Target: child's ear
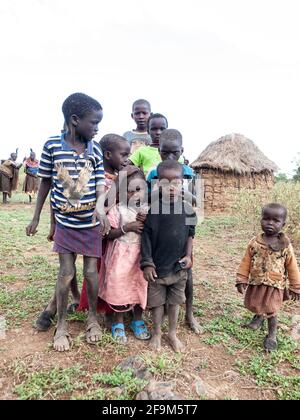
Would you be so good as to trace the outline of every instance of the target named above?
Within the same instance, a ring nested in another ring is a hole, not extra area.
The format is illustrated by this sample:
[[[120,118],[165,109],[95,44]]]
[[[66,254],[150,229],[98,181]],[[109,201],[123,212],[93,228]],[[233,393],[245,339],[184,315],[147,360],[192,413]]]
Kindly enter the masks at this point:
[[[132,112],[131,114],[131,118],[134,119],[134,116]]]
[[[104,153],[104,157],[106,160],[110,160],[111,154],[111,152],[109,151],[105,151]]]
[[[71,124],[76,127],[78,125],[79,117],[75,114],[73,114],[70,119]]]
[[[184,147],[182,147],[181,150],[181,156],[184,152]]]

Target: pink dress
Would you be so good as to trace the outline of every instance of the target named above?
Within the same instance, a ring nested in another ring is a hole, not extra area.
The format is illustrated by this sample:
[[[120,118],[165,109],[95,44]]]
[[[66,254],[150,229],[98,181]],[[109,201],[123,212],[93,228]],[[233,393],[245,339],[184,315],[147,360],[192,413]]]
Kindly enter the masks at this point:
[[[106,301],[110,305],[134,305],[139,304],[143,310],[146,308],[147,298],[147,290],[148,284],[144,278],[140,266],[141,235],[131,232],[129,232],[112,241],[108,241],[107,248],[102,260],[100,272],[100,278],[99,297]],[[108,218],[112,228],[117,228],[131,222],[136,221],[137,212],[120,204],[115,206],[108,212]]]

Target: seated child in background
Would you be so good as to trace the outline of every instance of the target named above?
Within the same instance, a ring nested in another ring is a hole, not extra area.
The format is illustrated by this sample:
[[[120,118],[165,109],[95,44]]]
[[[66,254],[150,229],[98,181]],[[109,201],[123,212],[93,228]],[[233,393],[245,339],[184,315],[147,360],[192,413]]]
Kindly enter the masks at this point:
[[[142,250],[141,267],[144,272],[144,276],[148,283],[148,301],[147,305],[151,310],[154,327],[154,333],[150,343],[151,347],[157,350],[161,349],[161,338],[162,334],[161,327],[164,314],[164,306],[168,305],[169,330],[168,339],[174,351],[181,351],[183,346],[176,334],[179,306],[185,302],[185,293],[188,271],[192,266],[192,255],[193,239],[195,232],[196,216],[190,206],[182,200],[183,166],[175,160],[167,160],[159,164],[157,169],[160,182],[161,194],[158,209],[153,210],[153,203],[151,203],[151,209],[147,216],[144,230],[142,234]],[[192,219],[193,223],[188,226],[187,221]]]
[[[134,102],[132,106],[132,110],[131,117],[135,121],[136,125],[136,129],[131,130],[124,133],[123,136],[125,139],[129,141],[131,148],[131,154],[140,147],[144,145],[149,145],[151,142],[151,138],[147,130],[148,120],[151,114],[151,105],[147,100],[143,99],[139,99]]]
[[[149,339],[150,335],[142,318],[142,314],[147,302],[147,285],[140,267],[141,234],[143,230],[147,210],[143,208],[146,202],[146,182],[143,174],[137,167],[128,166],[119,173],[118,181],[116,179],[117,195],[117,204],[108,211],[108,218],[112,228],[109,234],[107,247],[101,263],[99,297],[105,301],[114,312],[114,322],[112,326],[112,335],[115,340],[123,344],[127,342],[124,325],[124,313],[133,310],[134,318],[131,324],[131,328],[136,338],[143,340]]]
[[[161,133],[168,128],[168,122],[166,117],[161,114],[157,113],[151,115],[148,121],[148,131],[151,137],[151,142],[150,146],[142,146],[131,155],[128,162],[138,167],[144,172],[146,177],[152,168],[157,166],[161,161],[160,155],[158,150]]]
[[[282,231],[285,225],[287,216],[287,211],[285,207],[277,203],[272,203],[263,207],[262,212],[261,225],[263,232],[252,239],[248,245],[245,255],[239,267],[237,274],[236,286],[239,293],[245,294],[245,298],[244,303],[246,308],[255,314],[248,327],[255,330],[261,327],[266,316],[268,322],[268,334],[263,341],[265,351],[269,352],[277,349],[277,315],[282,305],[283,301],[289,298],[296,300],[300,300],[300,275],[293,249],[289,239]]]
[[[162,161],[171,160],[178,161],[183,152],[182,139],[182,135],[178,130],[172,129],[167,129],[161,134],[160,141],[159,151]],[[185,293],[186,295],[186,321],[190,328],[197,334],[201,332],[201,327],[193,315],[193,278],[192,269],[188,269],[188,276]],[[193,197],[195,186],[195,175],[193,170],[189,166],[183,165],[183,177],[184,189],[190,191]],[[147,182],[150,189],[155,188],[158,183],[158,178],[157,167],[156,169],[151,170],[147,178]]]

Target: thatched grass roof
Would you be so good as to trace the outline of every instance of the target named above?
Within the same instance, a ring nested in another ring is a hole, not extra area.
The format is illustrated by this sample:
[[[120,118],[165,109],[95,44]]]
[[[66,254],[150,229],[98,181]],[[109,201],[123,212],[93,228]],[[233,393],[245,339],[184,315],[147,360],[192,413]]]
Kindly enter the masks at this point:
[[[191,165],[193,169],[213,169],[225,172],[233,172],[237,174],[244,175],[252,173],[260,173],[264,172],[271,173],[277,171],[278,169],[277,165],[266,157],[258,148],[253,141],[240,134],[233,134],[227,135],[209,144],[205,150],[200,155]]]

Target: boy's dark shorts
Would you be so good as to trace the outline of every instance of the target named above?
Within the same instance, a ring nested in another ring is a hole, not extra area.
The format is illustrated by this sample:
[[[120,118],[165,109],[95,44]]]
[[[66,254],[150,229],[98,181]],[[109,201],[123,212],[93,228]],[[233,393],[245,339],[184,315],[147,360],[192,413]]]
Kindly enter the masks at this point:
[[[187,279],[187,274],[188,274],[186,270],[182,270],[176,273],[172,273],[165,277],[157,279],[155,282],[149,282],[148,287],[148,293],[147,308],[153,308],[161,306],[167,303],[171,305],[179,305],[185,302],[185,291]]]

